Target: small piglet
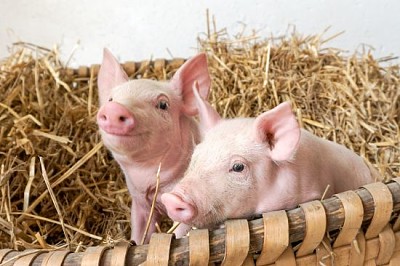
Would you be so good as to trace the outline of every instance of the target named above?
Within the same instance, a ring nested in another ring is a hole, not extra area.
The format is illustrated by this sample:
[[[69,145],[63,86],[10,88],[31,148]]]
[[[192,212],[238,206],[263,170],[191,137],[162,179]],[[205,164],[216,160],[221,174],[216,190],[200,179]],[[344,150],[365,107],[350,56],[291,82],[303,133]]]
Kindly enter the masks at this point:
[[[160,162],[162,163],[161,167],[159,192],[149,231],[145,243],[149,240],[151,233],[155,231],[155,222],[159,222],[161,216],[166,214],[165,208],[160,201],[160,195],[164,192],[169,191],[182,176],[187,167],[195,145],[200,141],[200,134],[197,123],[193,118],[198,112],[192,89],[192,84],[197,81],[200,87],[200,93],[202,98],[206,99],[209,93],[210,83],[206,54],[200,54],[192,58],[181,66],[169,82],[163,82],[145,79],[129,81],[127,75],[119,63],[109,51],[105,49],[102,63],[98,76],[98,84],[100,108],[97,115],[97,121],[104,144],[109,149],[125,175],[127,186],[132,199],[131,220],[132,230],[131,239],[140,244],[151,208],[152,199],[155,193],[156,175]]]
[[[200,228],[209,228],[229,218],[248,218],[261,213],[274,210],[294,208],[300,203],[321,198],[327,186],[331,185],[326,196],[356,188],[372,181],[375,174],[360,157],[343,146],[317,137],[300,128],[288,102],[285,102],[255,118],[239,118],[223,121],[212,108],[196,94],[196,100],[198,101],[200,120],[206,131],[203,141],[195,148],[188,168],[183,178],[171,192],[162,195],[161,199],[166,208],[171,219]]]

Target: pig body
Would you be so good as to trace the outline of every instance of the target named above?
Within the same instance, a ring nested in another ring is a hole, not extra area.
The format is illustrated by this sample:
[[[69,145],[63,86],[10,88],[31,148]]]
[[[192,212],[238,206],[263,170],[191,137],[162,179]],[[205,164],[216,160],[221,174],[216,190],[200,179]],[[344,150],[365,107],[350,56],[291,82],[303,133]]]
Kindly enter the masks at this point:
[[[222,121],[199,97],[200,117],[209,128],[202,142],[196,147],[187,171],[184,177],[171,192],[163,195],[162,200],[171,218],[199,228],[209,228],[229,218],[248,218],[254,215],[269,211],[294,208],[301,203],[321,198],[328,185],[327,197],[335,193],[356,188],[373,181],[373,174],[363,159],[343,146],[317,137],[299,127],[289,103],[284,103],[256,118],[240,118]]]
[[[160,202],[160,195],[164,192],[171,190],[172,186],[181,178],[188,164],[195,145],[200,141],[199,129],[193,117],[198,112],[191,87],[194,81],[201,83],[203,97],[207,97],[210,84],[206,58],[203,53],[191,59],[181,66],[169,82],[162,82],[146,79],[129,81],[126,74],[116,59],[105,48],[103,60],[99,73],[98,80],[100,107],[97,116],[97,121],[104,145],[109,149],[125,175],[127,186],[132,199],[131,223],[132,227],[131,239],[140,244],[150,212],[155,191],[157,170],[161,162],[159,192],[155,206],[155,210],[150,224],[150,228],[144,243],[147,243],[151,234],[155,229],[155,225],[166,212],[164,207]],[[184,225],[177,231],[183,233],[186,229]]]

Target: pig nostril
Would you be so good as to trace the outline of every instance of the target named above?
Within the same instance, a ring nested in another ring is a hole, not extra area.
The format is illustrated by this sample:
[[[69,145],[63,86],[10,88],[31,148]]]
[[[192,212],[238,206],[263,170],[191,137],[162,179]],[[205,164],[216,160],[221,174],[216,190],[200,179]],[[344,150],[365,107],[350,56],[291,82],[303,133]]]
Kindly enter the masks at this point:
[[[106,121],[107,120],[107,116],[105,115],[100,115],[99,119],[100,117],[100,120]]]
[[[119,119],[120,122],[124,122],[128,119],[126,117],[122,116],[120,116]]]

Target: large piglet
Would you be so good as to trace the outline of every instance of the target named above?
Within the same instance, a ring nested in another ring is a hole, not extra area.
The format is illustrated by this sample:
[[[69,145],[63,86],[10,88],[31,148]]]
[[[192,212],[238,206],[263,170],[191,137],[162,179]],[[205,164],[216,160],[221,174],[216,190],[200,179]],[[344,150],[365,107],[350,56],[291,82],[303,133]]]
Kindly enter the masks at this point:
[[[317,137],[300,128],[288,102],[285,102],[255,118],[239,118],[228,120],[221,120],[215,111],[197,95],[200,109],[200,119],[207,129],[203,140],[195,149],[190,163],[184,177],[171,192],[162,195],[162,201],[172,219],[201,228],[209,228],[229,218],[247,218],[264,212],[295,207],[300,203],[321,198],[328,185],[330,186],[326,196],[356,188],[373,181],[373,174],[363,159],[343,146]]]
[[[169,191],[182,176],[187,167],[195,145],[199,142],[200,135],[197,123],[193,118],[198,112],[191,85],[196,81],[200,84],[200,91],[201,97],[206,98],[209,92],[210,80],[205,54],[200,54],[192,58],[181,66],[169,82],[162,82],[145,79],[129,81],[126,73],[118,62],[106,48],[98,77],[98,83],[100,107],[97,116],[97,120],[103,141],[124,172],[128,189],[132,198],[131,220],[132,230],[131,239],[140,244],[151,208],[151,204],[155,191],[157,168],[161,164],[159,192],[149,231],[145,243],[149,240],[151,233],[155,231],[155,223],[159,221],[161,216],[166,214],[164,207],[160,201],[161,193]]]

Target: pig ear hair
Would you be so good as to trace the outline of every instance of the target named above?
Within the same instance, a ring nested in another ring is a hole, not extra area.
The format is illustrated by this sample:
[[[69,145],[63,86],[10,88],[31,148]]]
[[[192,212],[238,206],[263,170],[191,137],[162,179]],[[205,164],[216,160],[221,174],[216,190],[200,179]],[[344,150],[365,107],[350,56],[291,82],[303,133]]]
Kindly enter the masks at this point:
[[[103,59],[98,75],[98,85],[100,105],[103,105],[108,99],[111,93],[111,89],[119,85],[128,81],[129,80],[128,76],[120,64],[117,60],[107,48],[104,48],[103,55]]]
[[[295,116],[292,111],[290,102],[285,102],[262,114],[256,118],[255,124],[256,140],[260,142],[268,142],[271,150],[271,158],[275,161],[282,161],[290,159],[297,147],[300,139],[300,129]]]
[[[183,103],[183,112],[190,116],[195,116],[198,112],[193,94],[192,85],[196,80],[199,84],[199,93],[203,99],[207,99],[210,88],[211,81],[208,70],[207,58],[205,53],[200,53],[187,61],[178,69],[171,80],[171,84],[172,88],[178,90],[182,97]]]
[[[196,80],[193,84],[193,92],[195,100],[199,115],[199,126],[201,135],[204,135],[206,131],[207,131],[213,127],[217,124],[218,124],[221,119],[221,117],[220,116],[212,106],[200,96],[199,91],[199,85]]]

